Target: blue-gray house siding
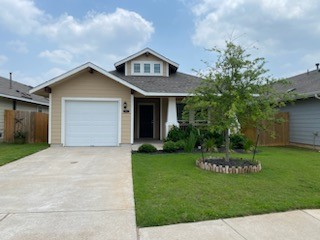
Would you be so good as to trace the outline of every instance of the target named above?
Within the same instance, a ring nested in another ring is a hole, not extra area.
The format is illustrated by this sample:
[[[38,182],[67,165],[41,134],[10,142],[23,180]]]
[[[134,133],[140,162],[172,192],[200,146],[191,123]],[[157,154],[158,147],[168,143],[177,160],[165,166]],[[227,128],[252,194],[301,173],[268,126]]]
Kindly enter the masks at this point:
[[[316,137],[315,145],[320,146],[320,100],[313,98],[308,99],[297,100],[294,104],[289,104],[285,107],[280,110],[283,112],[289,112],[290,142],[294,143],[303,144],[314,145],[314,133],[318,131],[319,137]]]

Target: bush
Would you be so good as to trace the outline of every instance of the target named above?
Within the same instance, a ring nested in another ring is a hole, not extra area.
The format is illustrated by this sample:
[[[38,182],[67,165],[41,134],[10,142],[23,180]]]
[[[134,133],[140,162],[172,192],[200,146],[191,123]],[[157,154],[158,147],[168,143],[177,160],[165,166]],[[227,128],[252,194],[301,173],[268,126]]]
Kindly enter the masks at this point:
[[[211,139],[205,139],[203,145],[204,149],[208,152],[212,152],[216,151],[216,149],[215,142],[213,138],[209,138]]]
[[[157,151],[156,147],[152,146],[154,145],[148,144],[143,144],[138,148],[138,152],[143,153],[152,153]]]
[[[184,140],[180,140],[176,142],[175,143],[176,149],[179,150],[183,150],[185,147],[185,141]]]
[[[163,146],[163,150],[164,152],[168,152],[170,153],[174,152],[178,150],[177,147],[176,143],[172,141],[169,141],[165,142]]]
[[[180,140],[183,140],[185,137],[185,132],[180,128],[176,126],[172,126],[172,127],[168,133],[167,140],[167,141],[171,141],[176,142]]]
[[[252,146],[250,146],[250,142],[253,143],[247,139],[244,135],[240,134],[234,134],[230,136],[231,147],[234,149],[248,149]]]
[[[197,136],[194,132],[190,132],[190,134],[188,138],[186,139],[185,144],[184,150],[187,152],[192,152],[194,149],[196,145],[197,141]]]

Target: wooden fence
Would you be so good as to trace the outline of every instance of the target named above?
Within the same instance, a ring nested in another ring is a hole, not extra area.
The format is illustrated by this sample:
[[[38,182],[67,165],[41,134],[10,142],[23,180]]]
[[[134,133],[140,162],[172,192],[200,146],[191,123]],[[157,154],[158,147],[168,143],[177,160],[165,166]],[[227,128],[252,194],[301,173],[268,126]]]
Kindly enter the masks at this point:
[[[44,113],[36,112],[18,111],[10,110],[5,110],[4,119],[4,142],[10,143],[14,142],[14,134],[19,131],[26,133],[26,143],[31,143],[48,142],[48,114]]]
[[[282,112],[277,114],[276,118],[282,118],[284,121],[281,123],[277,123],[273,124],[269,127],[268,131],[260,132],[259,140],[258,145],[261,146],[285,146],[289,145],[289,113],[287,112]],[[244,135],[254,142],[256,141],[257,135],[258,134],[257,129],[253,128],[244,128],[242,131]],[[270,131],[274,132],[275,136],[275,138],[274,139],[271,135],[270,137]]]

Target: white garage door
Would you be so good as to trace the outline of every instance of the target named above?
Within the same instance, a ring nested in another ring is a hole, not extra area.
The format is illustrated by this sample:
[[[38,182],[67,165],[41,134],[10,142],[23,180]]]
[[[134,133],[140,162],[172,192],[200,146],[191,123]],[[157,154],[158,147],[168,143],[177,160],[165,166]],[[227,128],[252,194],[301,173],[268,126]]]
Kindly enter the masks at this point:
[[[118,115],[119,107],[117,101],[68,101],[65,102],[65,146],[118,146]]]

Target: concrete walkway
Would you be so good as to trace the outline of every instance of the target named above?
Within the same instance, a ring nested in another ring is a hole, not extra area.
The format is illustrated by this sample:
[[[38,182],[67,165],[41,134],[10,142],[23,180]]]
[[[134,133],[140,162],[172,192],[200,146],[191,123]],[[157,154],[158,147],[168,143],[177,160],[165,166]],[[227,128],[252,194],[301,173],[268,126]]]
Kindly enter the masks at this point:
[[[130,146],[123,147],[107,148],[100,147],[90,148],[51,148],[6,165],[0,168],[0,240],[61,240],[81,239],[106,240],[110,239],[137,240],[134,206]]]
[[[232,239],[237,240],[282,240],[286,239],[295,240],[320,240],[320,210],[298,210],[282,213],[277,213],[244,217],[201,222],[180,224],[157,227],[141,228],[139,231],[140,240],[224,240],[228,240]]]

